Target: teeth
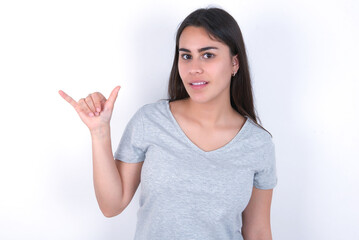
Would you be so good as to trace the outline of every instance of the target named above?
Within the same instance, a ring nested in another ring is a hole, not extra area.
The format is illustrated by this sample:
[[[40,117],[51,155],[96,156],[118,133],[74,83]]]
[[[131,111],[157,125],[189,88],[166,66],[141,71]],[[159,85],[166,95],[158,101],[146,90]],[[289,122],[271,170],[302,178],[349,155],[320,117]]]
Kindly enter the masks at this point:
[[[195,83],[192,83],[192,85],[202,85],[207,83],[205,82],[199,82]]]

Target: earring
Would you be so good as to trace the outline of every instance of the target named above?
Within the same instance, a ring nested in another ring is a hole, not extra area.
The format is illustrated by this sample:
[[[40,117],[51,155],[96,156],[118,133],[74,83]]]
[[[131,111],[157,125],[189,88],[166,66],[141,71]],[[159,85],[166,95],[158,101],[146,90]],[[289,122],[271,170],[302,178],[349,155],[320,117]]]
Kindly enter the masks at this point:
[[[234,77],[236,74],[236,72],[233,72],[232,76]]]

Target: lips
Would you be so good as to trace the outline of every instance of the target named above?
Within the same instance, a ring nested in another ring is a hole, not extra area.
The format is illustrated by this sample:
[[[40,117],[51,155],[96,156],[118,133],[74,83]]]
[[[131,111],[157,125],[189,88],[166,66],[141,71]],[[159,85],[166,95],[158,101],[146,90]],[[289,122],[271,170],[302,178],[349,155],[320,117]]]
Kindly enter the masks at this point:
[[[204,88],[208,85],[209,82],[205,81],[192,81],[194,82],[190,82],[189,84],[192,89],[197,90]]]
[[[208,82],[206,81],[192,81],[194,82],[190,82],[190,85],[194,86],[198,86],[208,84]]]

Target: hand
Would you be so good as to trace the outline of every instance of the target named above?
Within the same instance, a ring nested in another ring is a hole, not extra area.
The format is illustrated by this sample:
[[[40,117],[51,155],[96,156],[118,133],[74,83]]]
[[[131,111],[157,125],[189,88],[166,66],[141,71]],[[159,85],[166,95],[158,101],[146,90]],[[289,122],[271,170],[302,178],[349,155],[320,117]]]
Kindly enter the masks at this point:
[[[82,98],[77,102],[63,91],[59,89],[59,94],[69,103],[71,104],[78,114],[83,122],[84,122],[90,131],[97,129],[104,126],[109,126],[113,110],[114,104],[116,100],[119,90],[121,87],[117,85],[112,91],[108,99],[106,99],[101,93],[97,92],[90,94],[85,98]]]

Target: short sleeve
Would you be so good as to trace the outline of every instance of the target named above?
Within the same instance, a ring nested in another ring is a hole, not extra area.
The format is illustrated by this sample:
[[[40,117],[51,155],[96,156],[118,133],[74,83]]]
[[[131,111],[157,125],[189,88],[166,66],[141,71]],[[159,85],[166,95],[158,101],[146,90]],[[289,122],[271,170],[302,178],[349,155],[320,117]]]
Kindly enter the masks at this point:
[[[143,123],[142,113],[140,108],[132,117],[128,123],[124,131],[120,141],[118,145],[117,149],[114,154],[114,158],[121,161],[129,163],[136,163],[144,161],[145,155],[145,151],[143,145],[144,128]]]
[[[264,148],[263,149],[264,151],[262,155],[263,157],[261,164],[262,165],[261,169],[254,173],[254,187],[258,188],[259,189],[270,189],[274,188],[277,184],[276,158],[275,155],[275,146],[272,140],[270,140],[269,143],[265,144]]]

